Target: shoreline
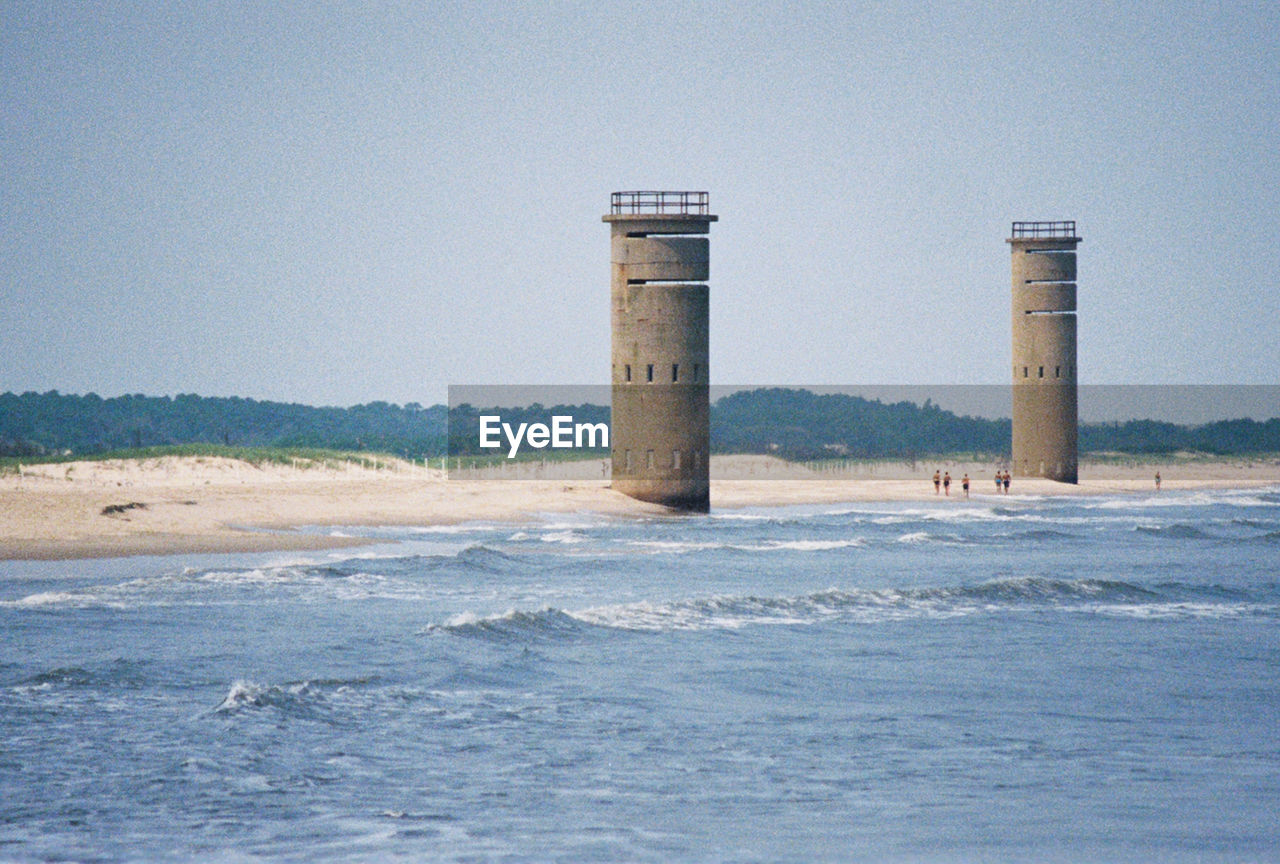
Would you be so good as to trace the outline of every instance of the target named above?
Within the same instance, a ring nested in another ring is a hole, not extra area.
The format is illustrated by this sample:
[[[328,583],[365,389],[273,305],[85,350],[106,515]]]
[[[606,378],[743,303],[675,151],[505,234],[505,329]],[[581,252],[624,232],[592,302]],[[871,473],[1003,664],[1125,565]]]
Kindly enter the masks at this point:
[[[606,515],[644,517],[669,515],[667,508],[638,502],[610,489],[597,471],[558,479],[447,479],[443,471],[400,462],[373,469],[357,465],[318,468],[260,465],[213,457],[164,457],[159,459],[61,463],[27,466],[21,474],[0,476],[0,560],[66,560],[154,555],[309,551],[374,544],[379,539],[299,530],[306,528],[429,526],[482,520],[518,524],[545,513],[587,512]],[[935,502],[960,506],[997,499],[992,482],[993,464],[956,462],[868,463],[843,471],[816,471],[765,456],[713,456],[712,511],[800,504]],[[1036,478],[1015,478],[1009,496],[1155,495],[1154,471],[1162,471],[1164,491],[1256,488],[1280,485],[1280,458],[1259,459],[1138,461],[1126,463],[1081,461],[1081,481],[1077,486]],[[934,495],[931,479],[934,470],[950,471],[954,480],[950,497]],[[971,474],[973,500],[966,502],[959,487],[961,475]]]

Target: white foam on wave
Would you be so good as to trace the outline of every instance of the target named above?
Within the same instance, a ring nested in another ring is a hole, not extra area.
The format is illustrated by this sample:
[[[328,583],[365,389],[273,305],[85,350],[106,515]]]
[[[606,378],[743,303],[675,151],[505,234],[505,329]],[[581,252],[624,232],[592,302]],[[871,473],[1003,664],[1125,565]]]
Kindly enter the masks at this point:
[[[713,520],[732,521],[746,521],[751,522],[772,521],[777,519],[778,515],[773,515],[753,513],[710,513],[709,518]]]
[[[232,684],[221,702],[213,709],[215,713],[233,713],[246,708],[286,707],[320,699],[323,695],[308,681],[283,686],[267,685],[243,679],[236,679]]]
[[[507,612],[488,616],[481,616],[473,612],[465,612],[456,614],[448,619],[445,623],[445,628],[452,628],[470,626],[477,624],[483,621],[490,621],[497,620],[514,615],[514,610],[508,610]]]
[[[363,687],[374,679],[365,678],[343,679],[309,679],[279,684],[268,684],[240,677],[232,682],[222,700],[211,711],[217,714],[232,714],[260,709],[271,709],[300,717],[319,718],[326,716],[329,709],[365,709],[387,691],[369,691]],[[395,695],[415,693],[414,688],[392,688]]]
[[[44,591],[0,602],[0,608],[28,609],[89,608],[133,609],[147,607],[219,605],[243,600],[225,593],[231,591],[260,591],[270,597],[281,591],[290,598],[320,602],[371,599],[396,599],[421,596],[427,589],[416,582],[354,568],[334,570],[335,562],[318,562],[313,559],[290,559],[288,563],[245,568],[225,568],[205,569],[186,567],[178,571],[140,577],[113,584],[104,584],[60,591]],[[366,555],[359,558],[394,558],[398,556]]]
[[[931,539],[931,535],[926,532],[913,532],[901,536],[897,538],[897,542],[905,544],[910,544],[927,542]]]
[[[318,554],[281,554],[264,559],[259,566],[263,569],[270,570],[302,569],[332,567],[351,561],[392,560],[406,557],[405,552],[393,551],[377,551],[366,549],[353,550],[341,549]],[[183,572],[187,577],[202,572],[193,568],[187,568]]]
[[[882,515],[891,512],[881,508],[876,509],[858,508],[839,508],[841,509],[825,510],[818,515],[825,516],[847,516],[852,515],[861,516]]]
[[[437,525],[416,526],[410,529],[411,533],[418,534],[428,534],[433,535],[437,534],[452,535],[493,532],[501,529],[492,525],[473,523]]]
[[[0,606],[11,607],[35,607],[68,603],[80,599],[78,594],[71,592],[40,592],[16,600],[0,601]]]
[[[785,550],[808,551],[823,551],[846,548],[858,548],[866,546],[866,542],[861,537],[845,540],[806,540],[784,541],[769,541],[765,544],[748,548],[752,551],[768,551]]]
[[[897,511],[870,520],[871,524],[890,525],[921,522],[1003,522],[1019,520],[1025,517],[1021,514],[1015,514],[996,511],[1001,508],[989,507],[973,507],[962,506],[955,508],[926,508]]]
[[[541,542],[546,543],[577,544],[587,542],[590,538],[573,530],[562,530],[540,534],[538,538]]]
[[[242,570],[212,570],[192,575],[186,587],[199,589],[240,588],[269,590],[276,589],[304,589],[314,592],[315,600],[355,600],[376,597],[392,598],[402,595],[403,591],[392,590],[392,580],[386,576],[361,570],[352,572],[321,571],[310,567],[286,566],[254,568]],[[174,585],[180,591],[183,585]]]
[[[575,531],[596,529],[607,527],[609,523],[602,521],[552,521],[540,526],[542,529],[550,531]]]
[[[650,632],[729,630],[771,625],[814,625],[833,621],[860,624],[926,619],[952,619],[980,615],[997,615],[1052,611],[1056,613],[1091,614],[1142,619],[1183,618],[1232,618],[1251,615],[1280,617],[1280,604],[1249,602],[1223,603],[1165,598],[1141,587],[1103,580],[1059,580],[1028,577],[946,587],[895,589],[833,588],[795,596],[712,595],[669,600],[643,600],[605,604],[567,610],[545,607],[536,611],[509,610],[499,614],[480,615],[469,612],[457,614],[436,630],[506,627],[540,633],[562,632],[565,620],[616,630]]]
[[[591,538],[572,529],[547,531],[540,533],[531,533],[527,531],[516,531],[507,537],[508,542],[521,542],[538,541],[543,543],[554,544],[574,545],[588,542]]]
[[[294,566],[290,565],[253,568],[238,570],[211,570],[192,575],[191,581],[194,585],[240,587],[259,587],[318,586],[325,585],[340,586],[381,584],[387,581],[387,577],[362,571],[348,572],[324,571],[308,566]]]
[[[812,625],[837,619],[862,623],[874,623],[923,617],[950,618],[972,615],[984,608],[977,603],[960,603],[948,596],[914,597],[902,592],[861,590],[849,591],[830,589],[810,595],[777,598],[761,597],[715,596],[663,603],[645,601],[601,606],[566,612],[569,617],[592,625],[617,629],[655,632],[740,629],[751,626],[789,626]]]
[[[449,617],[442,625],[429,624],[425,632],[483,630],[501,630],[509,627],[516,631],[523,630],[529,633],[540,632],[553,632],[561,627],[563,619],[573,617],[562,611],[548,605],[534,611],[512,608],[500,613],[479,614],[471,611],[460,612]]]
[[[825,551],[848,548],[860,548],[866,546],[866,541],[860,538],[837,540],[773,540],[756,543],[731,543],[708,541],[658,541],[636,540],[621,541],[627,545],[660,552],[680,553],[718,549],[751,552],[802,551]]]
[[[442,625],[430,625],[427,630],[466,630],[497,625],[527,625],[544,626],[561,617],[592,626],[628,631],[661,632],[718,629],[735,629],[754,624],[806,624],[810,618],[784,608],[767,608],[778,604],[741,598],[726,597],[674,602],[639,601],[628,603],[603,605],[575,610],[559,610],[549,607],[533,612],[511,609],[501,613],[483,614],[464,612],[453,615]]]
[[[0,601],[0,607],[7,608],[32,609],[65,606],[80,608],[95,606],[120,609],[127,608],[127,604],[92,591],[69,591],[65,592],[40,592],[13,600]]]
[[[1131,499],[1111,498],[1080,504],[1083,509],[1118,510],[1127,510],[1156,507],[1202,506],[1211,503],[1208,496],[1199,495],[1195,496],[1178,496],[1168,495],[1163,498],[1157,497],[1149,497],[1141,499]]]
[[[1162,603],[1132,604],[1117,603],[1096,604],[1080,607],[1079,611],[1115,617],[1157,620],[1180,619],[1231,619],[1256,615],[1277,616],[1280,612],[1280,606],[1273,604],[1241,603],[1232,604],[1185,602],[1166,602]]]
[[[259,704],[263,696],[268,691],[265,686],[244,680],[238,679],[233,682],[224,698],[213,711],[223,713],[236,710],[245,706]]]
[[[1276,495],[1274,490],[1213,490],[1186,493],[1170,492],[1149,495],[1141,498],[1125,497],[1109,497],[1081,503],[1080,506],[1086,509],[1121,510],[1151,508],[1197,507],[1221,505],[1231,506],[1280,508],[1280,502],[1263,498],[1263,494]]]
[[[267,569],[298,568],[329,566],[336,561],[344,560],[354,556],[346,551],[324,555],[276,555],[265,559],[260,566]],[[202,571],[194,568],[185,568],[182,575],[190,576],[197,574]]]
[[[727,548],[726,544],[712,541],[668,541],[646,540],[618,540],[626,545],[658,551],[681,552]]]
[[[959,536],[954,534],[938,535],[925,531],[918,531],[904,534],[898,537],[895,542],[906,545],[914,545],[932,543],[943,545],[960,545],[963,541]]]
[[[231,586],[252,585],[278,585],[288,583],[314,583],[320,581],[319,577],[307,572],[306,567],[292,566],[274,566],[242,570],[213,570],[207,571],[196,577],[195,581],[206,584]]]
[[[741,600],[721,604],[712,598],[705,601],[686,603],[654,603],[643,601],[633,603],[601,606],[567,612],[570,617],[590,625],[623,630],[657,632],[711,630],[735,630],[751,625],[799,625],[811,622],[803,616],[781,610],[752,609]]]

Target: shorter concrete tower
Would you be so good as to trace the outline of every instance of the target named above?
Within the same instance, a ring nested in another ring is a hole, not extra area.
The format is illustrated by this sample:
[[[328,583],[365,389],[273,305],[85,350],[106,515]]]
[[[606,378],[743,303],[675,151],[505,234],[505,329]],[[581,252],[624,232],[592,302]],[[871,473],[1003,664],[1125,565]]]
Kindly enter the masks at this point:
[[[1013,372],[1012,427],[1012,473],[1019,476],[1043,477],[1066,483],[1078,483],[1077,321],[1076,250],[1079,241],[1074,220],[1047,222],[1014,222],[1009,240],[1012,258],[1012,350]]]
[[[611,420],[612,486],[630,497],[681,509],[705,512],[709,510],[709,292],[709,225],[719,217],[709,214],[708,192],[636,192],[613,192],[610,213],[602,218],[611,228],[612,415]]]

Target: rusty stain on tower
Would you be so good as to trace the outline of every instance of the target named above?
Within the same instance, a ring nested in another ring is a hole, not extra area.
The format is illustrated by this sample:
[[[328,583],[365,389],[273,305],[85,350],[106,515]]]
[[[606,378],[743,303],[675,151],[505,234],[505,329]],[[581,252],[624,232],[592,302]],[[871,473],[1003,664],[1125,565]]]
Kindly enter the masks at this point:
[[[709,242],[709,225],[719,218],[710,214],[707,191],[632,191],[612,193],[610,213],[602,218],[611,228],[612,428],[612,487],[636,499],[704,513],[709,509]]]

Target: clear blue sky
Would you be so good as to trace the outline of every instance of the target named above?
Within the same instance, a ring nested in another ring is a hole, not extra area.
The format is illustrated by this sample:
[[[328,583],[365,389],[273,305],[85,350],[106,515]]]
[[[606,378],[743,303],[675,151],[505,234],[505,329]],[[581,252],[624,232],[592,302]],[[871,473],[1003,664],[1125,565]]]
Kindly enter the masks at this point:
[[[1007,383],[1009,359],[1009,222],[1072,217],[1081,228],[1079,352],[1083,383],[1276,383],[1280,364],[1280,3],[514,3],[0,3],[0,390],[225,395],[325,404],[444,401],[448,383],[605,383],[609,378],[608,193],[625,189],[709,189],[712,203],[712,379],[720,384]]]

